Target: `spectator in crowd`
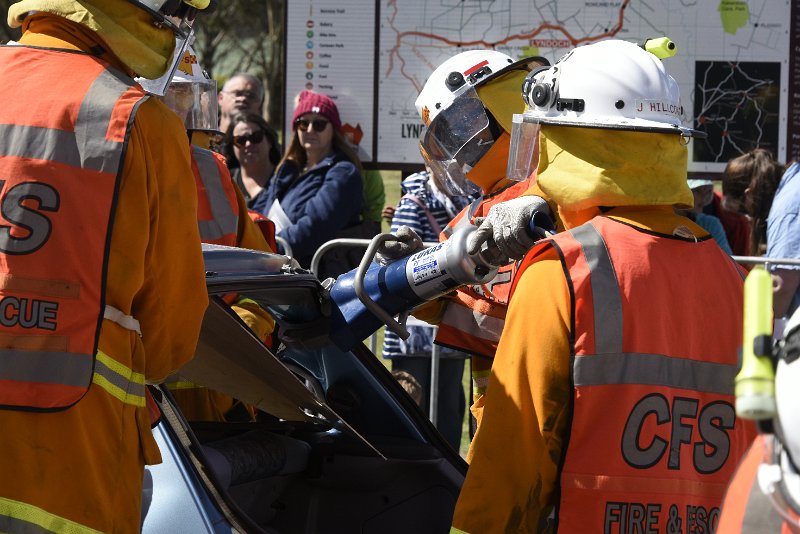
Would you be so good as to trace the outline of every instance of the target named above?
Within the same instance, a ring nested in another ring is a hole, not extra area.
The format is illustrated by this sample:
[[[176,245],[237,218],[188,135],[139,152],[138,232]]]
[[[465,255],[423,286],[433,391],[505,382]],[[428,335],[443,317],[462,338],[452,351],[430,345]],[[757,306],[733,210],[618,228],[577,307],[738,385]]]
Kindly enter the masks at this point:
[[[423,241],[436,242],[442,230],[467,204],[466,198],[447,194],[445,188],[432,173],[427,171],[410,175],[401,184],[402,196],[393,214],[390,231],[397,232],[402,225],[414,230]],[[421,406],[427,414],[431,388],[431,358],[435,328],[424,322],[409,316],[407,326],[411,335],[406,341],[387,329],[384,339],[383,358],[391,359],[393,371],[405,371],[414,377],[421,385],[424,395]],[[466,402],[462,382],[464,360],[469,354],[448,348],[440,348],[441,357],[438,382],[438,407],[436,417],[436,426],[454,449],[459,450]]]
[[[228,128],[225,133],[224,152],[232,177],[243,193],[249,209],[253,207],[256,197],[264,191],[280,160],[281,154],[277,134],[259,114],[243,112],[235,114],[230,120]]]
[[[253,113],[261,116],[264,99],[264,90],[262,82],[254,75],[242,72],[234,74],[224,85],[218,96],[220,115],[220,131],[227,132],[231,117],[237,113]]]
[[[781,178],[770,209],[767,221],[767,256],[773,258],[783,258],[800,259],[800,164],[793,162],[787,169]],[[776,265],[773,272],[774,288],[773,310],[776,318],[790,316],[800,305],[800,266],[784,265]]]
[[[722,224],[729,244],[734,255],[744,256],[749,255],[750,245],[750,221],[744,213],[738,211],[739,207],[743,202],[744,188],[738,193],[738,187],[727,181],[723,174],[722,183],[722,193],[715,191],[709,203],[703,207],[703,213],[717,217]],[[741,202],[737,200],[737,194],[741,194]]]
[[[689,218],[708,232],[722,249],[728,254],[733,254],[727,239],[724,228],[718,217],[703,213],[703,208],[710,203],[711,203],[714,195],[714,186],[712,181],[707,179],[689,179],[687,183],[693,194],[694,200],[693,208],[682,210],[675,210],[680,214]]]
[[[758,256],[765,254],[767,247],[767,219],[784,167],[776,161],[770,151],[763,149],[756,149],[730,161],[727,168],[735,181],[745,180],[749,170],[749,180],[744,190],[744,212],[749,216],[751,228],[749,255]]]
[[[264,214],[274,222],[279,235],[289,243],[296,258],[302,266],[308,267],[315,252],[325,242],[338,237],[368,237],[363,233],[362,214],[364,206],[364,190],[360,160],[339,132],[341,124],[338,108],[330,97],[310,91],[301,91],[292,118],[292,137],[275,174],[264,193],[258,197],[253,209]],[[319,277],[336,276],[353,268],[364,252],[360,249],[355,256],[342,249],[327,254],[321,266]]]

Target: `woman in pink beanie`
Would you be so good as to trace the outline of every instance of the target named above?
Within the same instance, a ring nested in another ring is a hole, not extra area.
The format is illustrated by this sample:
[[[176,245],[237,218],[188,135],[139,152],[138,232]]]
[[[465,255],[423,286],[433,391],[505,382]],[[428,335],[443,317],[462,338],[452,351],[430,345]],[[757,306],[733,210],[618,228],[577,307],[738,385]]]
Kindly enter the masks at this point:
[[[362,218],[364,192],[360,160],[339,132],[341,122],[337,106],[329,96],[309,91],[302,91],[298,96],[292,119],[293,133],[285,154],[267,190],[259,197],[254,209],[266,215],[276,223],[277,234],[288,242],[296,259],[307,269],[316,250],[325,242],[338,237],[368,237],[362,231],[365,227]],[[321,267],[320,278],[338,275],[352,268],[353,261],[344,254],[334,251],[326,255]]]

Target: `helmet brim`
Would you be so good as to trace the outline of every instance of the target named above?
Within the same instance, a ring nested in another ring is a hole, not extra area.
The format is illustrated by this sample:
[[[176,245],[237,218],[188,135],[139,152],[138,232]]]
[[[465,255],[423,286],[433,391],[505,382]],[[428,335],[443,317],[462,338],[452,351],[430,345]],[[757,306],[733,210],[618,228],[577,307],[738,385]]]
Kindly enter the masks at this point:
[[[499,71],[491,73],[490,75],[482,79],[472,87],[477,88],[491,81],[501,75],[513,70],[522,70],[531,71],[536,68],[550,66],[550,62],[546,58],[539,56],[530,56],[522,59],[510,64]]]
[[[639,132],[658,133],[676,134],[688,137],[703,139],[707,137],[707,133],[697,130],[678,125],[666,125],[660,122],[641,119],[635,119],[623,124],[613,120],[606,121],[598,120],[591,122],[569,119],[546,117],[525,117],[526,122],[530,121],[543,125],[547,125],[563,127],[576,127],[585,128],[608,129]]]

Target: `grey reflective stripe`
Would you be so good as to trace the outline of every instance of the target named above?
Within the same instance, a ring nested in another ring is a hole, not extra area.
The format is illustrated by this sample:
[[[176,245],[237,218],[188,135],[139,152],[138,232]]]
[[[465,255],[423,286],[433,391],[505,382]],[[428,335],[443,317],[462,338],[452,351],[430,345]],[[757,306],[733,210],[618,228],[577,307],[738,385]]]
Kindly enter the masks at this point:
[[[0,156],[11,156],[56,162],[75,167],[80,167],[80,160],[74,134],[66,131],[32,126],[4,124],[0,126]]]
[[[110,368],[103,362],[101,358],[96,358],[94,373],[104,378],[110,383],[129,395],[143,398],[145,395],[145,385],[134,382]]]
[[[0,380],[8,380],[87,387],[91,381],[93,357],[83,354],[60,352],[48,352],[3,350],[0,360]]]
[[[134,82],[123,75],[109,71],[103,71],[92,84],[79,109],[74,133],[56,129],[21,125],[0,125],[0,156],[14,156],[62,163],[69,166],[82,168],[116,175],[120,166],[124,142],[106,140],[106,136],[116,103]]]
[[[628,353],[612,354],[578,355],[574,359],[573,370],[575,387],[594,386],[612,384],[631,384],[652,385],[691,390],[699,392],[734,395],[734,381],[739,366],[672,357],[656,354]]]
[[[81,167],[116,175],[120,165],[123,147],[123,143],[105,139],[116,103],[120,98],[133,84],[133,80],[114,70],[108,69],[100,73],[90,87],[81,104],[78,114],[75,127],[75,137],[81,159]]]
[[[590,271],[590,277],[592,293],[594,322],[595,352],[599,354],[617,354],[622,352],[623,344],[623,327],[622,308],[620,290],[614,269],[606,244],[601,235],[591,223],[587,223],[569,231],[571,235],[581,246]]]
[[[238,216],[231,208],[222,182],[223,178],[219,171],[215,159],[210,151],[193,147],[193,155],[198,167],[201,179],[204,186],[211,211],[212,220],[197,220],[202,241],[211,241],[219,239],[228,234],[236,234],[238,230]]]

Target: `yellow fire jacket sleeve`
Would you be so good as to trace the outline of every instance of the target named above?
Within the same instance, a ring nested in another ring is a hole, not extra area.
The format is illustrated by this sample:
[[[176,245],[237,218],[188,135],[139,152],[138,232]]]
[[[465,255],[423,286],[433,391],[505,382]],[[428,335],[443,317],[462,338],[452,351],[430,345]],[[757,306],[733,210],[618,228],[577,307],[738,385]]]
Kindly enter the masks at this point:
[[[562,266],[555,251],[551,249],[523,273],[512,298],[487,388],[482,420],[471,446],[471,463],[457,504],[453,521],[453,532],[483,533],[506,532],[538,532],[541,521],[549,515],[570,399],[569,372],[570,297]]]
[[[132,286],[129,294],[134,294],[130,309],[123,303],[108,302],[123,310],[132,309],[132,314],[140,322],[145,353],[145,377],[149,382],[161,381],[193,356],[207,300],[203,263],[196,217],[197,194],[191,169],[190,152],[181,123],[161,102],[151,98],[139,108],[130,138],[113,232],[108,287]],[[147,262],[143,265],[128,255],[143,252]]]

